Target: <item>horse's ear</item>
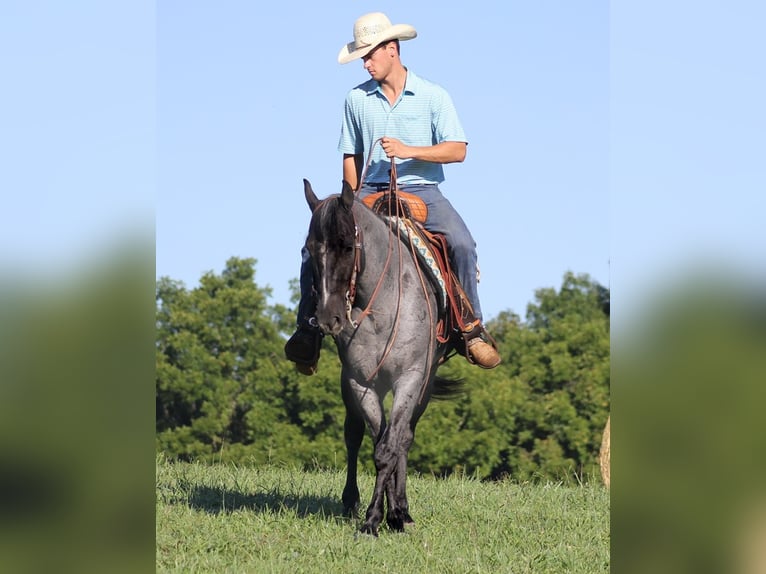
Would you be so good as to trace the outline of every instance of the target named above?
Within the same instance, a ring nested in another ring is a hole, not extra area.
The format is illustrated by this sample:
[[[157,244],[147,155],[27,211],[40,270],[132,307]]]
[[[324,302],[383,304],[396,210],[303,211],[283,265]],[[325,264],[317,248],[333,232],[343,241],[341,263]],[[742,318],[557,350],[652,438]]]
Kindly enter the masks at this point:
[[[305,178],[303,179],[304,185],[304,194],[307,202],[312,212],[314,211],[319,203],[319,200],[313,191],[312,187],[309,181]]]
[[[350,210],[353,205],[354,199],[354,192],[349,183],[344,179],[342,183],[341,200],[341,204],[346,210]]]

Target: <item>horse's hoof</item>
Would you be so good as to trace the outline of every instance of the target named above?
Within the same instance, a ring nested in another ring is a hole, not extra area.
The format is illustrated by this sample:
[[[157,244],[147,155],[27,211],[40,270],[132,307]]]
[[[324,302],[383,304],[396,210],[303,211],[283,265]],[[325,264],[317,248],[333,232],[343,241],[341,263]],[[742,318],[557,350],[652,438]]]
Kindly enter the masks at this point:
[[[352,502],[348,502],[347,497],[342,500],[343,504],[343,512],[346,517],[353,518],[357,518],[358,516],[359,500],[351,498]]]
[[[406,511],[399,516],[387,518],[387,523],[390,529],[394,531],[403,532],[405,529],[405,527],[414,525],[415,523],[411,516]]]
[[[378,529],[370,524],[365,523],[360,527],[360,531],[361,533],[371,535],[377,538],[378,536]]]

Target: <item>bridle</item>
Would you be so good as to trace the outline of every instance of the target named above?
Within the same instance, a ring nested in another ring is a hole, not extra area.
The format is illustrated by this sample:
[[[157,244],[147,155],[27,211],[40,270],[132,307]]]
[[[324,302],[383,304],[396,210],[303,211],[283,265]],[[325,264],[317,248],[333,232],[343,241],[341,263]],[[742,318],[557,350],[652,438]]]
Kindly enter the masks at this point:
[[[362,260],[364,244],[361,229],[357,224],[352,211],[351,214],[354,221],[354,228],[355,232],[354,241],[354,262],[348,288],[345,294],[345,299],[346,315],[349,322],[354,329],[358,328],[359,323],[353,319],[352,314],[353,305],[355,300],[356,294],[357,279],[358,275],[362,270]]]

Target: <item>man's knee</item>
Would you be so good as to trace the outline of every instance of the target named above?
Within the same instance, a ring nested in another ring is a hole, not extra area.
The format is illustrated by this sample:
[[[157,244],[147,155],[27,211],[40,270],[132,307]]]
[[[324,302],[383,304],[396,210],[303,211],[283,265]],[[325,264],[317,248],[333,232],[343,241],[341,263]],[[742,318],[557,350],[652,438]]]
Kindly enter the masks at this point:
[[[470,235],[465,235],[452,238],[451,243],[448,239],[448,242],[452,250],[453,256],[455,259],[462,260],[476,260],[476,243]]]

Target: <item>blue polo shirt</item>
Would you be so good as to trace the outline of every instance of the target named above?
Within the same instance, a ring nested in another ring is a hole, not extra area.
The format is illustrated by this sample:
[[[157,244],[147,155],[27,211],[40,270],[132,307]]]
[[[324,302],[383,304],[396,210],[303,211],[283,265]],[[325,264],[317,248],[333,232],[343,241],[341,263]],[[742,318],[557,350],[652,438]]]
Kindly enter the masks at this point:
[[[431,146],[446,141],[468,142],[451,98],[443,87],[419,77],[408,69],[404,90],[393,106],[388,101],[376,80],[371,79],[350,90],[346,98],[338,150],[345,154],[363,154],[365,166],[372,144],[384,136],[398,139],[409,146]],[[396,158],[398,180],[399,184],[438,184],[444,181],[443,164]],[[389,183],[390,162],[379,143],[372,152],[373,157],[365,177],[365,183]]]

